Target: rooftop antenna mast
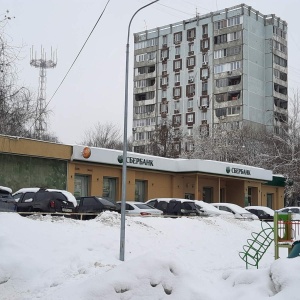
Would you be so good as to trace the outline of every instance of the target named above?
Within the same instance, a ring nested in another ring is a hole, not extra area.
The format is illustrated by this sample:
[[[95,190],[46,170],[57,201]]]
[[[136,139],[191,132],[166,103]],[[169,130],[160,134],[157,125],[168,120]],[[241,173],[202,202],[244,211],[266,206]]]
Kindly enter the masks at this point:
[[[51,55],[49,60],[47,60],[47,56],[42,46],[41,47],[41,54],[40,58],[37,58],[37,54],[33,52],[33,47],[31,48],[30,59],[30,65],[40,69],[39,74],[39,85],[37,101],[36,109],[36,113],[34,125],[34,132],[36,138],[41,139],[47,130],[47,124],[46,119],[47,115],[46,110],[46,70],[50,68],[55,68],[57,64],[57,49],[54,53],[51,46]]]

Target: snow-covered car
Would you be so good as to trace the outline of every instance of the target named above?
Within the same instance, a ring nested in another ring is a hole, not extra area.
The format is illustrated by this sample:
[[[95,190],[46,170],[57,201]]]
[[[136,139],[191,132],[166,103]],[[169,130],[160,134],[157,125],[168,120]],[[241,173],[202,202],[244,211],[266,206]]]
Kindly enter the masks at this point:
[[[280,212],[285,213],[291,213],[292,215],[292,219],[295,220],[300,220],[300,207],[296,206],[293,206],[289,207],[285,207],[278,210],[277,210],[280,214]]]
[[[163,215],[163,212],[162,211],[151,206],[145,203],[141,202],[127,201],[125,204],[125,214],[131,216],[159,216]],[[121,212],[121,201],[117,202],[117,208],[118,212]]]
[[[273,221],[274,217],[274,210],[268,207],[264,206],[249,206],[245,207],[246,210],[255,215],[258,216],[259,219],[263,221]]]
[[[202,212],[204,216],[210,216],[227,215],[231,215],[229,214],[231,213],[220,210],[214,206],[209,203],[205,202],[201,200],[194,200],[195,203],[197,208]]]
[[[193,200],[184,199],[178,198],[154,198],[156,199],[151,199],[145,202],[147,204],[162,211],[164,215],[179,216],[198,216],[203,215],[203,211],[202,211],[198,208]]]
[[[11,188],[2,186],[0,186],[0,212],[11,212],[16,211],[16,203],[13,197],[12,196],[12,192]]]
[[[23,188],[14,193],[13,196],[16,202],[18,212],[44,212],[53,213],[57,212],[66,213],[70,213],[75,212],[75,208],[77,204],[76,198],[69,192],[64,190],[51,189],[35,188]]]
[[[236,219],[247,220],[259,220],[259,218],[255,215],[251,213],[242,207],[232,203],[213,203],[211,204],[220,210],[229,212],[233,214]]]

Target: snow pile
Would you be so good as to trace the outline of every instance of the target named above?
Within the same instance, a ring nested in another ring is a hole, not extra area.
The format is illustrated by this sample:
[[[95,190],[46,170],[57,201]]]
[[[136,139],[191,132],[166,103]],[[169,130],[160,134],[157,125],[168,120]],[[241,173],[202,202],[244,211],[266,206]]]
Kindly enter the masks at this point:
[[[287,251],[281,254],[281,259],[274,261],[274,250],[271,246],[260,261],[258,270],[252,267],[246,271],[244,262],[237,255],[253,232],[259,232],[261,228],[260,221],[242,221],[224,217],[184,218],[157,218],[126,217],[125,263],[119,260],[120,242],[120,214],[106,211],[93,220],[83,221],[60,217],[43,216],[28,218],[11,213],[0,213],[0,300],[58,299],[91,300],[97,299],[112,300],[166,299],[179,300],[185,299],[226,300],[237,299],[241,300],[256,299],[299,299],[298,284],[300,280],[300,258],[286,259]]]

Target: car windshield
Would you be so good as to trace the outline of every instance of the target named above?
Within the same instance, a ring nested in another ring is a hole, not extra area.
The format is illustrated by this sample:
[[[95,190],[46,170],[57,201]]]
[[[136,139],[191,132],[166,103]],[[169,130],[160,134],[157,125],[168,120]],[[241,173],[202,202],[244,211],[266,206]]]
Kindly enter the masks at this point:
[[[103,205],[107,205],[111,206],[115,204],[114,203],[106,199],[100,198],[98,198]]]
[[[182,204],[182,208],[186,209],[187,210],[196,210],[196,205],[192,202],[183,202]]]
[[[136,204],[134,205],[140,209],[153,209],[153,207],[146,204]]]

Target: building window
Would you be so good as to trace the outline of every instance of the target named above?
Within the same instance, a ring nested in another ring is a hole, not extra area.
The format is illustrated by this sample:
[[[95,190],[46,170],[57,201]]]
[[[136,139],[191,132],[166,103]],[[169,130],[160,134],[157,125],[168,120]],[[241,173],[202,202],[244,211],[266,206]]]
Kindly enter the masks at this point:
[[[216,101],[220,103],[221,102],[227,101],[227,93],[223,93],[219,94],[216,94],[215,97]]]
[[[180,59],[178,60],[174,60],[173,63],[173,71],[177,71],[182,69],[182,60]]]
[[[181,124],[181,115],[173,115],[173,126],[180,126]]]
[[[145,202],[147,198],[146,196],[147,186],[147,181],[137,180],[135,182],[135,198],[134,200],[138,202]]]
[[[214,38],[214,43],[217,44],[226,43],[227,41],[227,34],[224,34],[216,36]]]
[[[241,36],[241,31],[236,31],[238,32],[233,32],[228,34],[227,39],[228,42],[240,39],[242,35]]]
[[[169,50],[168,49],[165,49],[161,50],[161,59],[163,60],[168,59],[169,55]]]
[[[188,81],[189,83],[194,82],[195,78],[194,71],[190,71],[189,73],[188,71]]]
[[[281,29],[275,26],[273,26],[273,33],[278,36],[284,39],[286,39],[286,32],[285,32]]]
[[[167,45],[167,35],[165,35],[161,38],[163,38],[163,42],[162,43],[163,45]]]
[[[267,197],[267,207],[271,208],[272,210],[273,208],[273,194],[269,194],[268,192]]]
[[[175,54],[176,56],[180,56],[180,49],[181,51],[180,46],[176,46],[178,47],[175,47]]]
[[[168,103],[161,103],[160,106],[160,112],[163,113],[168,113]]]
[[[186,95],[187,97],[191,97],[194,96],[195,92],[195,84],[189,84],[191,85],[187,85],[186,88]]]
[[[196,29],[194,28],[192,29],[187,30],[187,40],[190,40],[195,38],[196,34]]]
[[[207,92],[208,88],[208,86],[207,82],[202,82],[202,92]]]
[[[179,113],[180,111],[180,102],[178,101],[174,101],[174,113]]]
[[[274,74],[275,78],[277,78],[284,81],[287,81],[287,74],[276,69],[274,69]]]
[[[140,140],[144,140],[145,138],[144,132],[139,132],[135,133],[135,137],[134,135],[136,141]]]
[[[163,76],[161,79],[161,85],[163,86],[164,85],[168,85],[168,76]]]
[[[227,27],[235,26],[241,24],[242,24],[242,17],[240,16],[236,16],[229,18],[227,21]]]
[[[187,108],[189,109],[193,109],[193,99],[188,99],[187,102]]]
[[[214,29],[217,30],[224,28],[228,27],[227,26],[227,20],[225,19],[222,20],[214,22]]]
[[[214,59],[218,59],[221,58],[226,57],[227,49],[222,49],[218,50],[215,50],[214,53]]]
[[[181,96],[181,87],[174,87],[173,90],[173,97],[176,98],[180,98]]]
[[[207,108],[209,105],[209,96],[201,96],[200,99],[200,104],[202,108]]]
[[[207,35],[208,33],[208,24],[206,24],[202,26],[202,33],[203,35]]]
[[[208,78],[208,68],[203,68],[201,71],[201,77],[204,79]]]
[[[175,43],[180,43],[182,40],[182,32],[176,32],[178,33],[174,33],[174,43],[177,44]]]
[[[202,56],[202,63],[204,64],[208,64],[208,53],[204,53]]]
[[[164,64],[163,62],[162,67],[162,71],[165,72],[167,71],[167,63]]]
[[[175,83],[180,83],[180,73],[175,73]]]
[[[112,201],[116,201],[116,194],[117,188],[116,190],[117,184],[117,179],[115,178],[103,177],[103,186],[102,197],[108,199]]]
[[[201,42],[201,46],[202,50],[205,49],[209,49],[209,39],[203,39]]]
[[[193,57],[188,57],[187,60],[187,67],[194,67],[195,65],[195,56],[191,56]]]
[[[193,151],[194,149],[194,144],[191,142],[186,142],[185,145],[186,151]]]
[[[231,107],[227,107],[227,115],[236,115],[240,114],[240,106],[235,106]]]
[[[190,125],[188,124],[194,124],[195,122],[194,123],[195,114],[193,113],[187,113],[186,116],[186,124]]]
[[[193,137],[193,128],[188,128],[187,131],[187,135],[191,137],[192,135]]]
[[[280,57],[276,55],[274,55],[274,63],[283,67],[287,67],[287,60]]]
[[[230,71],[237,70],[237,69],[241,69],[242,67],[242,61],[233,61],[235,62],[231,62],[230,65]]]
[[[228,86],[228,79],[226,78],[220,78],[222,79],[217,79],[216,82],[216,87],[221,88],[219,87],[224,87]]]

